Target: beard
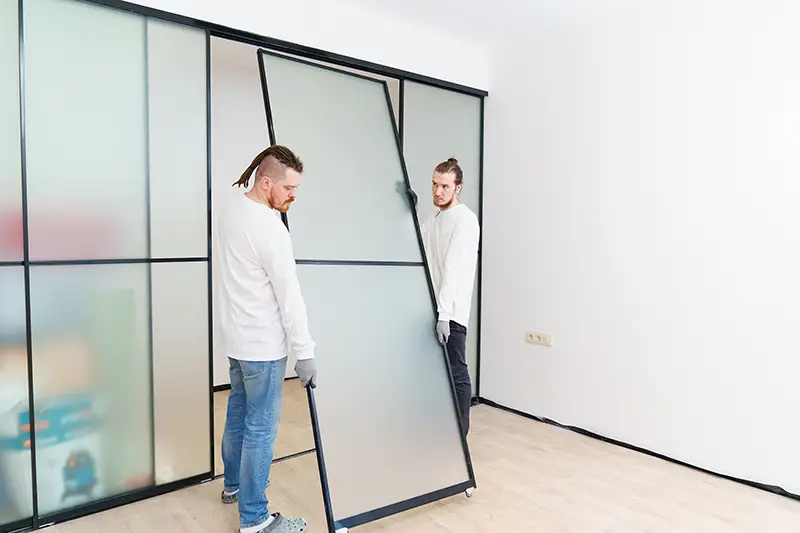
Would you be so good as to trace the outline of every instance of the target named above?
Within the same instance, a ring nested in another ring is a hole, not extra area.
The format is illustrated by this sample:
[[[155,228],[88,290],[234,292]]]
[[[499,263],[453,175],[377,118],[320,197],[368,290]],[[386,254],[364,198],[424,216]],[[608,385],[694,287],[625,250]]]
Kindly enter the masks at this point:
[[[280,204],[276,198],[270,198],[270,204],[272,208],[282,213],[288,212],[290,205],[293,203],[294,199],[289,199]]]
[[[447,209],[452,206],[454,199],[454,197],[452,197],[448,199],[436,200],[438,199],[434,198],[434,205],[439,208],[442,209]]]

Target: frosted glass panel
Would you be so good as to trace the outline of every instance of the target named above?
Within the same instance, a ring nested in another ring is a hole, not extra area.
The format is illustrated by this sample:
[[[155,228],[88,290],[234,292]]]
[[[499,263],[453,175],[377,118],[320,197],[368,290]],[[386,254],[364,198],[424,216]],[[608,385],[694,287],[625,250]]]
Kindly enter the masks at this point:
[[[149,19],[147,23],[147,42],[149,102],[150,203],[151,257],[207,257],[207,147],[206,48],[205,31]]]
[[[32,516],[32,479],[30,445],[30,433],[26,425],[29,421],[28,412],[27,352],[25,314],[24,276],[22,267],[0,267],[0,496],[0,526]]]
[[[23,255],[20,156],[20,129],[18,43],[19,42],[17,0],[0,0],[0,229],[0,261],[20,261]]]
[[[460,201],[467,206],[477,215],[479,211],[480,193],[480,143],[481,139],[480,98],[430,86],[406,81],[404,87],[403,150],[412,186],[419,196],[419,217],[424,220],[436,211],[432,197],[431,182],[433,171],[437,164],[451,157],[457,157],[464,174]],[[467,337],[467,359],[474,395],[476,392],[477,376],[478,328],[478,289],[476,276]]]
[[[36,421],[37,482],[39,513],[44,515],[153,484],[152,436],[148,276],[148,264],[125,265],[55,266],[31,266],[31,323]]]
[[[162,484],[208,472],[210,468],[209,419],[208,306],[208,264],[204,262],[152,264],[153,365],[155,432],[155,462],[157,483]]]
[[[297,202],[292,206],[289,216],[296,256],[300,259],[409,261],[421,261],[421,255],[405,192],[404,178],[393,121],[384,83],[269,55],[264,55],[276,142],[290,146],[306,164]]]
[[[147,204],[145,19],[139,16],[82,2],[59,0],[38,0],[25,3],[25,66],[27,167],[30,255],[33,260],[147,257]]]
[[[308,309],[311,331],[318,344],[317,361],[320,379],[316,390],[319,419],[335,519],[342,519],[467,481],[469,477],[462,448],[454,404],[442,350],[433,333],[434,317],[423,267],[395,266],[343,266],[299,265],[298,272]]]

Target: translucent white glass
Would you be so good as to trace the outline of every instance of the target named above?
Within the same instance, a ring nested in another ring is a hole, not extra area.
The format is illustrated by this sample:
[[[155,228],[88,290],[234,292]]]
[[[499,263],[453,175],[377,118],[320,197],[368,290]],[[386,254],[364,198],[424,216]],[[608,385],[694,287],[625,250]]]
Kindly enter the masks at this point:
[[[387,100],[385,84],[375,80],[356,77],[345,73],[270,55],[264,55],[276,141],[289,147],[304,161],[305,169],[298,195],[288,214],[297,259],[405,261],[421,261],[421,255],[405,191],[404,178],[390,106]]]
[[[19,42],[17,0],[0,0],[0,229],[0,261],[20,261],[23,255],[22,224],[21,181],[19,82],[19,54],[18,46]]]
[[[30,304],[36,422],[37,481],[39,513],[44,515],[148,486],[153,482],[151,381],[149,319],[148,264],[123,264],[118,265],[60,266],[31,266]]]
[[[0,526],[32,516],[32,481],[29,420],[27,351],[25,313],[24,276],[22,267],[0,267]]]
[[[343,519],[467,481],[469,478],[443,352],[434,335],[435,321],[423,266],[350,266],[298,265],[298,274],[307,304],[311,331],[317,343],[318,386],[316,390],[318,412],[335,519]]]
[[[212,236],[216,230],[215,220],[233,198],[244,193],[244,189],[231,186],[249,165],[255,156],[269,145],[269,139],[256,52],[257,47],[217,38],[211,38],[211,80],[212,212]],[[229,385],[228,363],[221,345],[218,321],[215,316],[213,325],[214,331],[214,385]],[[215,295],[217,281],[220,277],[216,271],[218,264],[212,261],[212,281]],[[216,256],[216,239],[212,238],[212,259]]]
[[[153,342],[153,381],[155,436],[155,460],[156,482],[162,484],[209,472],[210,456],[208,312],[208,264],[204,262],[155,263],[151,267]]]
[[[36,0],[25,3],[25,74],[27,167],[30,255],[33,260],[50,260],[147,257],[147,122],[146,101],[145,18],[136,15],[83,2],[62,0]]]
[[[399,79],[390,77],[383,76],[378,74],[323,61],[287,53],[279,52],[270,52],[277,55],[299,59],[305,62],[330,68],[344,72],[348,72],[380,81],[385,81],[388,87],[391,104],[396,123],[399,124],[399,91],[400,83]]]
[[[481,139],[480,98],[422,84],[406,81],[404,87],[403,150],[412,187],[419,196],[419,216],[423,221],[436,211],[432,197],[431,181],[434,169],[437,164],[451,157],[457,158],[463,171],[463,185],[459,199],[477,215],[479,211],[480,191],[480,143]],[[476,390],[477,376],[478,327],[477,321],[478,309],[478,288],[476,275],[467,338],[467,358],[474,394]]]
[[[147,62],[149,107],[150,207],[151,257],[207,257],[207,149],[206,48],[205,31],[151,19],[147,19]]]

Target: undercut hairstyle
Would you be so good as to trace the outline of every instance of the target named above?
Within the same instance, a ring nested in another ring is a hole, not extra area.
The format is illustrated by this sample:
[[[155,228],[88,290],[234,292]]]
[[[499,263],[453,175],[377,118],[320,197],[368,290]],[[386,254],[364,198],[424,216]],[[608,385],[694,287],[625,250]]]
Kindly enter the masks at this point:
[[[268,176],[273,180],[278,181],[284,178],[286,174],[286,169],[290,168],[299,173],[303,173],[303,162],[287,147],[280,145],[272,145],[257,155],[241,176],[239,180],[231,185],[248,187],[250,179],[254,171],[256,171],[256,181],[264,176]]]
[[[442,174],[450,173],[450,172],[454,173],[455,177],[455,185],[461,185],[463,180],[463,172],[461,168],[458,163],[457,159],[451,157],[445,161],[438,164],[435,168],[435,172]]]

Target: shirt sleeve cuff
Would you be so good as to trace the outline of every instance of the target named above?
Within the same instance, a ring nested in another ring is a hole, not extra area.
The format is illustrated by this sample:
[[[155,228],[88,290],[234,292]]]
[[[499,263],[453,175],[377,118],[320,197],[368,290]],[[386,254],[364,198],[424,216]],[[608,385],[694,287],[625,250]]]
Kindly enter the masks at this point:
[[[295,352],[296,360],[302,360],[313,359],[315,355],[314,348],[308,348],[301,351]]]
[[[453,320],[453,316],[451,314],[441,311],[439,311],[438,316],[438,321],[443,322],[441,321],[448,322],[452,320]]]

